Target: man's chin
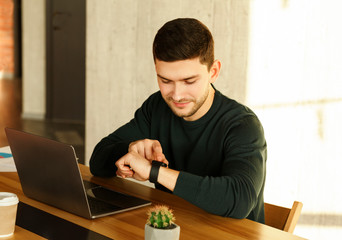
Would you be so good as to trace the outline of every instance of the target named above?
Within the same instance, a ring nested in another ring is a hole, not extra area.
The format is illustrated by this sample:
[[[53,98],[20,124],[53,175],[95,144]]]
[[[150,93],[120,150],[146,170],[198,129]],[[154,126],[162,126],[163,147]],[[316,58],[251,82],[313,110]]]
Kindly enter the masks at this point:
[[[188,116],[188,112],[183,109],[177,109],[173,107],[170,107],[172,111],[176,116],[181,117],[186,117]]]
[[[187,110],[183,109],[183,110],[171,108],[172,112],[177,116],[183,118],[187,118],[193,116],[194,114],[191,110]]]
[[[167,103],[169,107],[176,116],[183,118],[187,118],[193,116],[196,112],[191,105],[193,105],[193,103],[192,103],[188,106],[183,108],[179,108],[175,107],[172,103],[169,102]]]

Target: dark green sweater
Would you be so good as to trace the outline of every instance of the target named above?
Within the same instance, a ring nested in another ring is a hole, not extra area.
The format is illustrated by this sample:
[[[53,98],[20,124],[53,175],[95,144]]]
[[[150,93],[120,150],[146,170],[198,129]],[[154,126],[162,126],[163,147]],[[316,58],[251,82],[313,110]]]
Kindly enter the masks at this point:
[[[266,143],[262,126],[255,114],[248,108],[226,97],[216,90],[213,104],[210,110],[201,118],[195,121],[187,121],[174,115],[161,96],[160,92],[151,95],[136,112],[134,117],[131,121],[100,141],[95,148],[90,161],[90,169],[93,174],[99,176],[114,176],[116,171],[115,162],[122,156],[127,153],[129,143],[133,141],[146,138],[159,140],[162,146],[164,154],[169,162],[169,167],[180,172],[173,194],[177,195],[211,213],[234,218],[247,218],[264,223],[264,206],[263,196],[266,168]]]

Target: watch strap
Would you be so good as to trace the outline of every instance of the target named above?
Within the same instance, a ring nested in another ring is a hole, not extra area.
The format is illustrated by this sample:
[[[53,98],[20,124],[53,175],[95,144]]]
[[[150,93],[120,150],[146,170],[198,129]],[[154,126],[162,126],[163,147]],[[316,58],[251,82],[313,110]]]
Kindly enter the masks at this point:
[[[165,163],[153,160],[151,165],[151,169],[149,177],[149,181],[156,184],[158,179],[159,171],[160,167],[166,167],[167,165]]]

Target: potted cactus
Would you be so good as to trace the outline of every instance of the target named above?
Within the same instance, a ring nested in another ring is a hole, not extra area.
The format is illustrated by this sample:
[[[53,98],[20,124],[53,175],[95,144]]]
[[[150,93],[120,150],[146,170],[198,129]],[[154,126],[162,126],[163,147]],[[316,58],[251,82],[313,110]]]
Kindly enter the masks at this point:
[[[180,227],[174,223],[175,219],[174,214],[173,216],[173,211],[166,206],[158,205],[157,206],[150,208],[147,213],[148,217],[147,222],[145,226],[145,240],[161,240],[159,239],[168,240],[178,240],[180,233]]]

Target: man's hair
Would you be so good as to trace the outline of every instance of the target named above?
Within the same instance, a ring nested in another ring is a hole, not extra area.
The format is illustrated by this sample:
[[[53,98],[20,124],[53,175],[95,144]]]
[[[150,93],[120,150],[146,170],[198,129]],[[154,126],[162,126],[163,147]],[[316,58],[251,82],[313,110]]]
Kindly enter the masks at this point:
[[[179,18],[166,23],[160,28],[155,37],[153,44],[153,52],[154,62],[157,59],[161,61],[170,62],[181,60],[193,59],[199,57],[200,63],[207,65],[209,71],[214,61],[214,41],[211,33],[207,27],[204,24],[197,20],[192,18]]]

